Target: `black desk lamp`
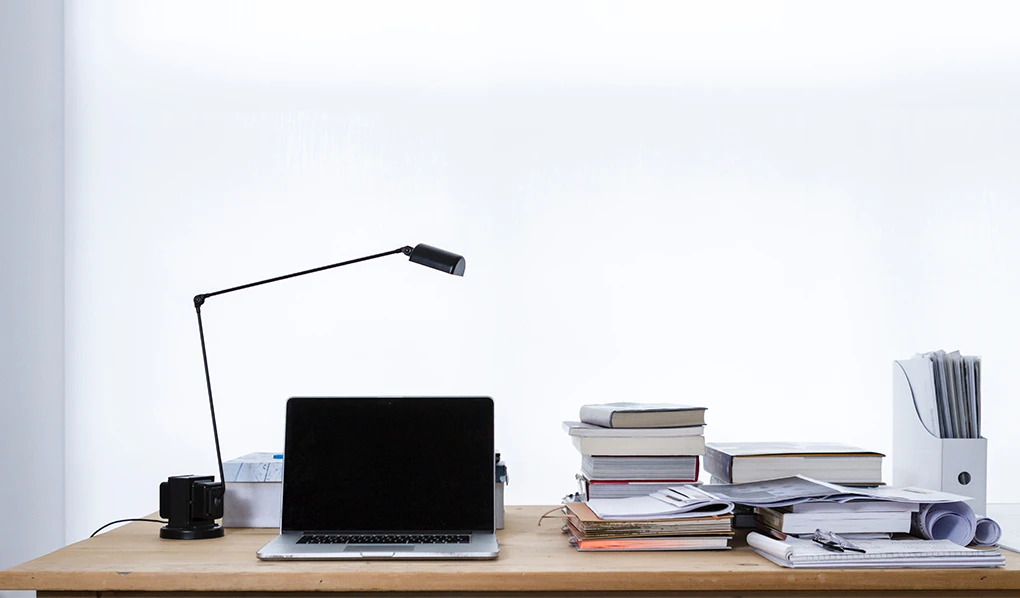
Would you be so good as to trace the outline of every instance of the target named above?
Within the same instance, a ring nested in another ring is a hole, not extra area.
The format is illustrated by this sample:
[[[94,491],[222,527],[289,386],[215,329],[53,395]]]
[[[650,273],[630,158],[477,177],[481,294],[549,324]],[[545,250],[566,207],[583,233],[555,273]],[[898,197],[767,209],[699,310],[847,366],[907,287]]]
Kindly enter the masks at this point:
[[[465,259],[461,256],[424,244],[413,247],[407,246],[386,252],[242,285],[210,293],[195,295],[194,301],[198,322],[214,437],[216,448],[220,481],[215,483],[213,476],[174,476],[160,484],[160,516],[168,519],[168,523],[160,529],[160,537],[172,539],[203,539],[223,536],[223,528],[214,521],[223,516],[225,482],[204,336],[201,308],[207,298],[257,286],[373,259],[402,253],[409,256],[409,261],[462,277],[465,269]]]

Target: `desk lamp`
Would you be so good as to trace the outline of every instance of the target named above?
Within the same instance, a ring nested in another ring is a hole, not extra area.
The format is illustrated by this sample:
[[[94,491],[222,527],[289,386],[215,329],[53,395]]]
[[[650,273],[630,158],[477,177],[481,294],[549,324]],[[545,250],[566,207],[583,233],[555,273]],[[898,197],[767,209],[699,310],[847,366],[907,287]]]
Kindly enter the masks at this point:
[[[168,523],[160,529],[160,537],[171,539],[203,539],[223,536],[223,528],[214,521],[223,516],[225,485],[222,459],[219,442],[202,319],[201,308],[207,298],[228,293],[391,255],[402,254],[409,256],[410,261],[454,275],[463,276],[466,261],[463,257],[441,249],[424,244],[419,244],[414,247],[406,246],[386,252],[298,272],[195,296],[194,303],[197,315],[208,396],[218,463],[220,482],[215,482],[213,476],[173,476],[160,484],[160,516],[168,519]]]

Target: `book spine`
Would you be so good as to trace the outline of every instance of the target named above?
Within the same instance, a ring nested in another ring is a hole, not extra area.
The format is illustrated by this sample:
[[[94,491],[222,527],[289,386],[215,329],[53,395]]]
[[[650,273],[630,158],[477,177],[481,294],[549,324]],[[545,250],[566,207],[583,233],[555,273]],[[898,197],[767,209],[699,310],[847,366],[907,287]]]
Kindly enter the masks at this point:
[[[582,455],[597,456],[698,456],[704,452],[704,437],[700,436],[685,437],[643,438],[581,437],[572,437],[575,446]]]
[[[579,414],[579,418],[581,422],[593,425],[610,428],[612,427],[612,416],[614,412],[611,410],[591,405],[581,406]]]
[[[784,532],[783,527],[783,514],[766,507],[757,507],[755,510],[755,514],[760,518],[761,522],[774,529]]]
[[[705,470],[713,476],[727,483],[732,483],[732,456],[726,454],[710,446],[706,446],[705,451],[705,461],[704,466]]]

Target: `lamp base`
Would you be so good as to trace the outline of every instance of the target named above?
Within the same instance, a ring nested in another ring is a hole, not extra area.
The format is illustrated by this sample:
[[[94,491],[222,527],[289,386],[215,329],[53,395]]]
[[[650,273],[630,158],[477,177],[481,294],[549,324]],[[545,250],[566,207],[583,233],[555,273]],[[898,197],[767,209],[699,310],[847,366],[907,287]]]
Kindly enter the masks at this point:
[[[163,526],[160,530],[159,534],[161,538],[168,539],[191,540],[195,540],[216,538],[224,536],[224,530],[218,523],[210,527],[194,528],[172,528],[168,526]]]
[[[223,516],[225,483],[213,481],[213,476],[203,476],[188,475],[184,476],[173,476],[160,484],[160,515],[168,520],[166,525],[160,529],[160,538],[192,540],[222,537],[224,533],[223,528],[215,522]]]

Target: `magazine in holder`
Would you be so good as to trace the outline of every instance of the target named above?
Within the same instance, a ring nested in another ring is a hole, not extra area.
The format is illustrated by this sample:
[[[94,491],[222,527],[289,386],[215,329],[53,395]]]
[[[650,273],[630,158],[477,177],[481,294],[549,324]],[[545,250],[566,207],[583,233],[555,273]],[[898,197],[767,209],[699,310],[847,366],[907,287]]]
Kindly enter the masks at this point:
[[[987,438],[942,438],[938,436],[938,427],[930,431],[923,421],[933,421],[926,411],[934,408],[934,386],[930,365],[926,360],[893,361],[893,483],[897,486],[912,486],[943,491],[973,497],[968,503],[978,516],[986,514],[987,464]]]

